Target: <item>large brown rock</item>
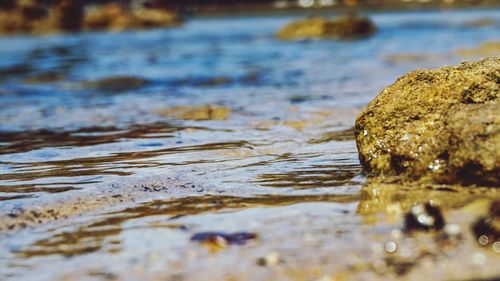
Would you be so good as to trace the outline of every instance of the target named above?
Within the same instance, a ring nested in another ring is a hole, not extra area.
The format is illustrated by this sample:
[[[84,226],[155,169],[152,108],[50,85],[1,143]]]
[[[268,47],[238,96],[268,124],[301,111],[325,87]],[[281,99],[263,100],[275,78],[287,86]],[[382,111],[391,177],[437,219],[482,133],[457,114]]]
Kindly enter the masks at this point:
[[[483,60],[463,63],[459,65],[430,70],[418,70],[410,72],[382,91],[356,119],[355,134],[360,160],[368,176],[375,177],[383,181],[417,181],[433,183],[450,183],[488,185],[500,187],[500,57],[494,57]]]
[[[277,38],[281,40],[295,40],[321,38],[326,39],[355,39],[369,36],[375,33],[376,28],[373,22],[367,18],[356,16],[345,16],[331,20],[320,17],[315,17],[297,21],[291,23],[282,28],[276,35]]]

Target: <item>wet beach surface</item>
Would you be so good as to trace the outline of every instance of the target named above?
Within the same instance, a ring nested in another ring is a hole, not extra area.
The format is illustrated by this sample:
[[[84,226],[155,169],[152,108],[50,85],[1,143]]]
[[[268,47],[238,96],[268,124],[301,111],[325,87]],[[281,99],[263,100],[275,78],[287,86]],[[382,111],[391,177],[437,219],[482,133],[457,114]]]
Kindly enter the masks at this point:
[[[273,33],[296,16],[196,18],[177,29],[108,33],[85,33],[37,37],[24,36],[0,38],[0,279],[17,280],[137,280],[358,280],[363,279],[494,280],[499,277],[500,244],[488,243],[483,248],[470,231],[471,224],[486,210],[491,200],[499,197],[497,189],[483,187],[388,185],[365,184],[352,132],[355,117],[379,91],[412,68],[435,67],[481,56],[464,57],[463,50],[499,40],[500,17],[497,10],[485,11],[453,11],[373,14],[378,31],[374,37],[357,41],[318,41],[279,42]],[[460,235],[425,234],[413,235],[402,232],[403,214],[415,203],[431,199],[441,204],[447,223],[459,228]],[[193,235],[207,231],[257,234],[235,245],[216,239],[192,242]],[[478,25],[481,19],[488,19],[488,24]]]

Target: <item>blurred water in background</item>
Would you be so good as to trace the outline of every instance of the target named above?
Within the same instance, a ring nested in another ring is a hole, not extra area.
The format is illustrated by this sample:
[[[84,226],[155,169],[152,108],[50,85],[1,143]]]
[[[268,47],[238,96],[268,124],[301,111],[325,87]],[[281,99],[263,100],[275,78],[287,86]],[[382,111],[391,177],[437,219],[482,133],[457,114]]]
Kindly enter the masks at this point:
[[[66,129],[94,125],[83,117],[60,120],[58,111],[87,107],[97,107],[109,110],[115,124],[122,125],[144,121],[133,116],[139,108],[147,111],[158,103],[170,106],[181,104],[206,103],[222,103],[233,108],[256,108],[266,111],[262,104],[275,102],[295,96],[303,96],[312,104],[363,106],[383,87],[408,70],[418,67],[431,67],[462,60],[452,52],[460,48],[472,47],[485,41],[498,39],[499,15],[497,11],[462,11],[409,12],[373,14],[373,18],[379,29],[375,36],[365,40],[341,42],[331,41],[279,42],[272,35],[282,26],[297,16],[267,17],[244,17],[196,18],[189,21],[182,27],[175,29],[110,33],[91,33],[60,35],[41,37],[20,36],[0,39],[0,129],[4,131],[46,128]],[[149,83],[141,86],[121,89],[119,94],[79,86],[78,82],[124,75],[147,79]],[[392,63],[384,59],[387,55],[404,53],[428,54],[428,58],[402,63]],[[58,79],[51,83],[24,83],[23,79],[41,75],[52,75]],[[467,25],[481,18],[493,19],[497,23],[486,26]],[[115,108],[134,108],[126,113]]]

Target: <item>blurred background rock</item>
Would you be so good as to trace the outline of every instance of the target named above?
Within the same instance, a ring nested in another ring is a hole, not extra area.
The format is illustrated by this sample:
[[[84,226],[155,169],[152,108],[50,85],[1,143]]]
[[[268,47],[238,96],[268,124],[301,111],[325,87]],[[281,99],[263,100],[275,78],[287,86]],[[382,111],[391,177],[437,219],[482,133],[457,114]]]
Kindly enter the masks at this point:
[[[121,30],[160,27],[171,27],[181,25],[183,17],[194,14],[243,13],[260,12],[275,13],[302,10],[314,11],[325,10],[336,10],[340,12],[350,12],[354,10],[435,8],[476,7],[499,6],[500,2],[493,0],[251,0],[223,0],[219,1],[207,0],[178,1],[170,0],[94,0],[87,1],[79,0],[3,0],[0,4],[0,34],[33,33],[37,34],[86,30]]]

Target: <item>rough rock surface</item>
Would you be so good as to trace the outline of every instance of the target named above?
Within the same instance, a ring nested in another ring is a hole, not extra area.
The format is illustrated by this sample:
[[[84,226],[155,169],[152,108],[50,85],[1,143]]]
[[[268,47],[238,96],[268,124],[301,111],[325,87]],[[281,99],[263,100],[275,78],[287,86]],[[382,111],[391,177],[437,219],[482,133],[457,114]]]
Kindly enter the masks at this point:
[[[297,21],[291,23],[282,28],[276,35],[277,38],[283,40],[295,40],[315,38],[334,39],[355,39],[369,36],[375,33],[376,27],[370,19],[356,16],[345,16],[332,20],[327,19],[320,17],[315,17]]]
[[[473,62],[465,62],[459,65],[430,70],[415,70],[405,75],[381,92],[356,119],[355,134],[360,160],[368,175],[384,181],[420,181],[424,183],[443,183],[474,184],[500,187],[500,56]]]

